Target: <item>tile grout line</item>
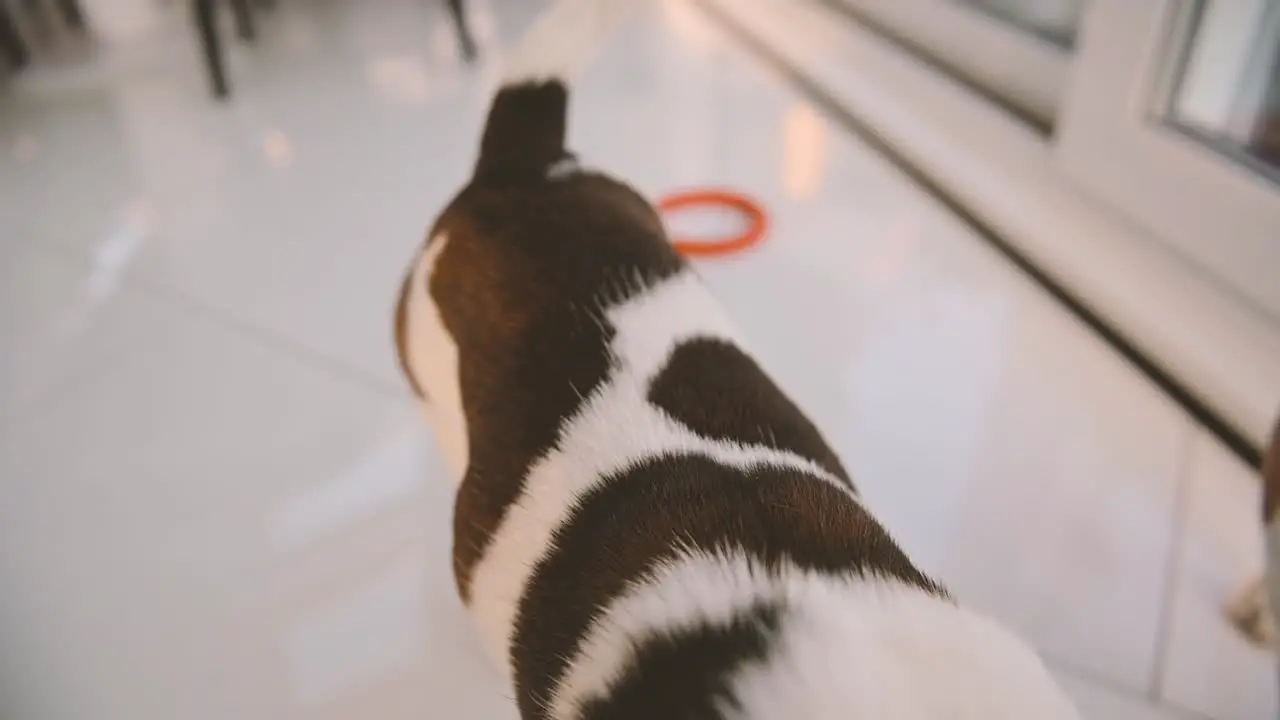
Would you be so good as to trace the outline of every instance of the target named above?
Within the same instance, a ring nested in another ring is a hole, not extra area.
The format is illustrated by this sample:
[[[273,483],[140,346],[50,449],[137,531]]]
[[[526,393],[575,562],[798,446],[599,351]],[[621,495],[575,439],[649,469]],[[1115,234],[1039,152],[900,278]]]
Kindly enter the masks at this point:
[[[282,334],[238,317],[232,313],[207,304],[189,295],[171,283],[148,277],[145,272],[136,270],[120,273],[118,280],[122,288],[174,308],[179,312],[200,320],[264,349],[279,353],[313,370],[373,392],[384,398],[404,398],[409,396],[393,384],[346,362],[338,360],[290,339]],[[40,255],[56,261],[73,265],[78,269],[84,269],[91,263],[81,253],[54,241],[52,248],[42,245],[33,247]],[[389,312],[387,326],[388,342],[393,335]]]
[[[0,419],[0,446],[3,446],[8,435],[19,430],[26,424],[37,421],[46,413],[58,409],[67,398],[75,397],[78,390],[94,382],[100,374],[112,368],[118,360],[114,359],[106,363],[97,365],[91,370],[81,373],[75,373],[43,391],[38,392],[12,416]]]
[[[1146,707],[1174,713],[1188,720],[1215,720],[1209,716],[1158,699],[1153,699],[1142,691],[1092,669],[1055,655],[1051,655],[1037,649],[1048,665],[1055,672],[1069,676],[1075,680],[1101,689]]]
[[[1184,444],[1179,455],[1179,466],[1177,470],[1175,504],[1170,530],[1171,534],[1170,547],[1166,555],[1165,574],[1162,585],[1164,590],[1159,613],[1153,656],[1153,666],[1147,694],[1152,700],[1162,701],[1169,647],[1175,618],[1175,600],[1184,560],[1185,536],[1189,520],[1190,498],[1193,491],[1193,468],[1198,427],[1192,422],[1188,422],[1184,430]]]
[[[169,302],[191,316],[198,317],[236,336],[265,348],[277,351],[308,367],[337,379],[347,381],[383,396],[404,399],[409,397],[407,388],[403,389],[344,361],[335,359],[295,341],[273,330],[258,325],[195,299],[169,284],[139,277],[134,289],[156,299]],[[387,324],[388,342],[392,336],[390,313]]]

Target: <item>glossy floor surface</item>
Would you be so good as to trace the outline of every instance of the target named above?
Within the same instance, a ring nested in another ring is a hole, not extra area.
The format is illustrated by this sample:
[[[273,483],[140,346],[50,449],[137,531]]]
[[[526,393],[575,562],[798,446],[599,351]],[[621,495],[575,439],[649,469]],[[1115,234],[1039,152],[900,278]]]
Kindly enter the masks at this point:
[[[453,590],[447,563],[451,497],[433,446],[396,371],[390,331],[392,300],[405,265],[437,210],[464,178],[504,45],[529,21],[538,3],[504,0],[471,3],[485,58],[474,68],[459,64],[441,7],[416,0],[295,0],[264,19],[260,44],[232,55],[233,101],[220,107],[208,100],[185,19],[123,0],[136,14],[116,16],[94,65],[59,57],[0,92],[0,671],[0,716],[27,719],[515,718],[513,706],[485,664]],[[829,120],[683,0],[649,4],[601,53],[576,93],[571,138],[586,160],[624,176],[652,195],[691,185],[724,184],[761,197],[773,216],[773,233],[753,254],[700,267],[762,359],[838,448],[872,505],[922,566],[947,582],[959,597],[1004,619],[1039,647],[1091,718],[1275,718],[1277,703],[1272,660],[1235,636],[1219,607],[1260,563],[1254,477],[1161,393],[908,180]]]

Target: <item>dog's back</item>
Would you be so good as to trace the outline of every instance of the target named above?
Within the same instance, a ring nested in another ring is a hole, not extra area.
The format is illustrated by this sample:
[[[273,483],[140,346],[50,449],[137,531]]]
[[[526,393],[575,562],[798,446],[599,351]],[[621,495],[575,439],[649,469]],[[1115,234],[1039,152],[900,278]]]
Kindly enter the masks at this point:
[[[513,685],[523,718],[665,718],[1066,718],[1076,716],[1034,653],[997,625],[958,607],[907,558],[863,505],[838,460],[816,429],[740,347],[733,330],[695,275],[673,251],[650,203],[620,182],[580,170],[564,146],[568,74],[588,45],[619,18],[626,1],[566,0],[553,6],[517,51],[511,76],[493,102],[473,179],[443,213],[404,284],[396,331],[406,374],[424,399],[456,482],[454,567],[460,593],[477,621],[486,649]]]

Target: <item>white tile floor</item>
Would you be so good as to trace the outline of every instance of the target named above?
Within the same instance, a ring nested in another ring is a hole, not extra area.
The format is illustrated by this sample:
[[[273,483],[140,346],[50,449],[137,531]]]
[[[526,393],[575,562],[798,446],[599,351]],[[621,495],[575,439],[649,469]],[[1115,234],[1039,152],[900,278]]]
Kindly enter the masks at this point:
[[[487,54],[478,68],[459,66],[441,11],[417,0],[386,0],[373,12],[350,0],[296,0],[265,21],[260,47],[234,55],[235,101],[220,108],[209,103],[184,23],[165,15],[92,69],[42,68],[0,95],[0,639],[0,716],[27,719],[515,717],[481,658],[447,575],[449,494],[431,444],[394,369],[389,312],[402,268],[433,215],[465,175],[504,39],[515,35],[536,7],[520,0],[473,2]],[[1272,660],[1240,641],[1221,620],[1221,602],[1258,564],[1255,480],[1160,393],[924,194],[731,43],[684,0],[665,0],[643,11],[603,52],[576,94],[572,138],[587,160],[623,175],[654,195],[685,185],[725,183],[761,197],[774,215],[773,236],[749,258],[704,265],[704,272],[764,360],[837,445],[872,503],[916,558],[968,601],[1002,616],[1042,648],[1090,718],[1275,718],[1277,705]]]

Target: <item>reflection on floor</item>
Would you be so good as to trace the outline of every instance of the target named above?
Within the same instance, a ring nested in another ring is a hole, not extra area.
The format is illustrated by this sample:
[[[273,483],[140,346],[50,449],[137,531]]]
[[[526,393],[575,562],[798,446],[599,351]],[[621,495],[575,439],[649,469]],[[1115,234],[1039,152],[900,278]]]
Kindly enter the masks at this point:
[[[100,50],[98,65],[36,68],[0,96],[0,586],[0,715],[27,718],[514,718],[514,709],[484,664],[452,589],[447,560],[451,498],[436,456],[393,365],[389,308],[403,268],[434,214],[468,171],[481,116],[499,71],[502,43],[530,19],[537,5],[516,0],[473,2],[484,58],[476,68],[458,63],[443,8],[411,0],[379,2],[287,2],[263,22],[261,45],[232,55],[235,99],[222,107],[209,101],[184,16],[140,16],[112,27],[130,41]],[[1255,484],[1245,469],[1110,350],[973,237],[943,209],[732,44],[684,0],[664,0],[645,9],[600,56],[578,92],[571,133],[582,156],[656,194],[687,185],[727,184],[763,198],[775,218],[774,234],[751,256],[701,268],[758,353],[841,451],[869,500],[917,559],[969,602],[1001,616],[1036,643],[1093,718],[1275,718],[1274,665],[1227,629],[1218,607],[1259,562]]]

